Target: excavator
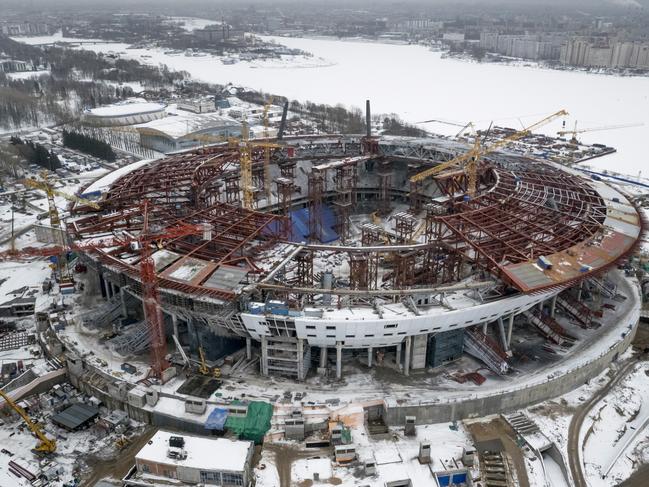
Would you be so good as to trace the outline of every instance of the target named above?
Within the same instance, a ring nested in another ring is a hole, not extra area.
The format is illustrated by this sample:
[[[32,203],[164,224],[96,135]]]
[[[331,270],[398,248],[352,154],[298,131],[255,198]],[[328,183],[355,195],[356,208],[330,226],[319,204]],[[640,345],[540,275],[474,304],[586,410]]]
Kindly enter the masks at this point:
[[[39,442],[33,450],[34,453],[39,454],[53,454],[56,450],[56,441],[47,437],[38,423],[32,420],[24,410],[7,395],[4,391],[0,390],[0,395],[4,400],[15,412],[19,414],[29,429],[39,440]]]

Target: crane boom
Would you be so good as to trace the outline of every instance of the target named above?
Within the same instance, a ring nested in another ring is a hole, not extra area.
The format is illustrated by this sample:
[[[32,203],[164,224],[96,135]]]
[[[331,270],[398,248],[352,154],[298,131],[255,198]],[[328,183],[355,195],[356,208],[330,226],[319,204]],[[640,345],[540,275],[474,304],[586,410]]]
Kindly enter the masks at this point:
[[[534,130],[553,121],[559,117],[568,115],[568,111],[561,110],[527,127],[493,143],[488,146],[481,146],[479,139],[476,136],[476,141],[471,149],[465,153],[459,155],[448,161],[413,175],[409,180],[413,183],[418,183],[429,177],[440,173],[448,168],[469,162],[473,160],[475,164],[470,165],[477,167],[477,159],[528,135]]]
[[[564,136],[568,134],[573,134],[573,138],[577,135],[575,134],[597,131],[611,130],[618,129],[629,128],[643,126],[643,123],[633,123],[629,124],[622,124],[616,125],[595,127],[591,128],[587,128],[568,130],[563,130],[556,132],[560,136]]]
[[[62,197],[67,200],[73,202],[85,205],[97,210],[101,208],[97,203],[75,195],[72,195],[56,189],[52,187],[50,183],[45,181],[40,181],[32,179],[25,179],[21,182],[27,186],[44,191],[48,196],[53,195]]]
[[[4,391],[0,390],[0,395],[4,400],[15,412],[19,414],[28,427],[31,432],[36,435],[39,440],[39,444],[35,447],[34,451],[41,453],[54,453],[56,450],[56,441],[47,437],[44,433],[39,424],[32,421],[25,411],[7,395]]]

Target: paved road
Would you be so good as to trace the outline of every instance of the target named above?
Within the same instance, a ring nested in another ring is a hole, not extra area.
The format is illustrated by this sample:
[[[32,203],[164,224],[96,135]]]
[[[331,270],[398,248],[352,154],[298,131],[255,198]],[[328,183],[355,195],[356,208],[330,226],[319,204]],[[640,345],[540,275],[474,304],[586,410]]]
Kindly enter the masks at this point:
[[[587,402],[579,407],[573,417],[569,427],[568,440],[568,460],[575,487],[588,487],[583,471],[582,454],[582,446],[579,441],[579,435],[584,421],[593,407],[602,399],[620,382],[630,373],[638,362],[638,358],[634,357],[627,360],[606,385],[601,389]]]

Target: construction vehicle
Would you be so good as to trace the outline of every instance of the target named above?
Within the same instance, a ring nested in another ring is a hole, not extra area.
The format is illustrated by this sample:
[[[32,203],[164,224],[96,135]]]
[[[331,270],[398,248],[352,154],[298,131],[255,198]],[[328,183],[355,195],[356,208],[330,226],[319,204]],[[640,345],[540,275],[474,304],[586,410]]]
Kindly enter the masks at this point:
[[[115,446],[118,450],[122,450],[128,446],[131,442],[130,441],[126,436],[122,435],[115,441]]]
[[[567,111],[561,110],[520,131],[518,131],[487,146],[483,146],[479,137],[475,137],[474,145],[470,150],[446,162],[420,172],[412,176],[409,181],[413,184],[417,184],[428,178],[439,174],[450,169],[457,169],[458,166],[463,169],[467,176],[467,192],[469,196],[473,197],[477,191],[478,169],[480,159],[486,155],[524,137],[532,133],[532,131],[555,120],[556,118],[568,115]]]
[[[221,377],[221,372],[220,368],[215,367],[211,368],[207,365],[203,348],[200,345],[199,350],[200,364],[198,370],[200,374],[207,376],[211,376],[218,379]]]
[[[4,400],[15,412],[19,414],[29,429],[39,440],[39,442],[33,450],[34,453],[41,454],[53,454],[56,450],[56,441],[47,437],[43,431],[39,423],[31,419],[26,412],[7,395],[4,391],[0,390],[0,395]]]
[[[576,120],[575,122],[573,130],[562,130],[557,132],[557,136],[558,135],[562,137],[566,135],[571,134],[570,142],[574,144],[578,144],[579,142],[577,139],[577,134],[596,131],[601,131],[619,129],[637,127],[644,125],[643,123],[637,123],[616,125],[604,126],[588,128],[578,129]]]

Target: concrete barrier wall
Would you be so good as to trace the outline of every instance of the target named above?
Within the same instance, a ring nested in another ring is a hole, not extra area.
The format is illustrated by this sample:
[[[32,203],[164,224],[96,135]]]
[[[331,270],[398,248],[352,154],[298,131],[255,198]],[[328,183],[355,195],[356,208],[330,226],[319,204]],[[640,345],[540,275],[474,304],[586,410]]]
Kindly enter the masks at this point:
[[[631,330],[627,332],[623,339],[604,354],[585,364],[564,374],[540,384],[475,399],[463,399],[453,403],[425,404],[394,406],[386,405],[386,423],[391,426],[404,426],[406,416],[416,416],[416,424],[425,424],[446,422],[495,414],[506,413],[548,400],[574,390],[609,367],[632,343],[638,324],[637,319]]]

